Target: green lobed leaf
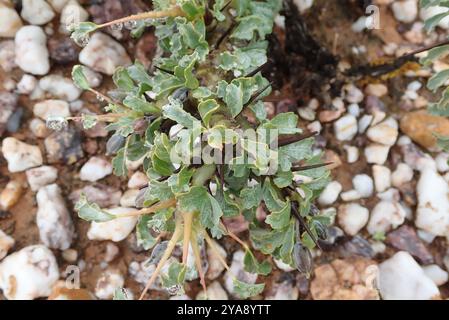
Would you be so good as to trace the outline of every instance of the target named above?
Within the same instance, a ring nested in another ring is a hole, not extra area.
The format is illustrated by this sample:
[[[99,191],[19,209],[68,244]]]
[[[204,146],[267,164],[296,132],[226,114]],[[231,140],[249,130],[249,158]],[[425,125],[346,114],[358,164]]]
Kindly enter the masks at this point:
[[[187,269],[186,265],[180,263],[176,261],[172,262],[168,268],[168,272],[164,274],[163,272],[161,275],[161,283],[164,288],[170,288],[174,286],[179,286],[183,284],[185,279]]]
[[[115,216],[101,209],[98,205],[94,203],[90,203],[84,193],[82,193],[79,199],[75,205],[74,210],[78,212],[78,216],[82,219],[87,221],[104,222],[109,221],[115,219]]]
[[[72,78],[75,85],[81,89],[85,90],[89,90],[90,88],[89,82],[84,74],[83,70],[83,66],[79,65],[75,65],[72,70]]]
[[[245,253],[244,260],[244,270],[250,273],[254,273],[262,275],[267,275],[271,272],[272,268],[270,263],[268,260],[264,261],[261,263],[259,263],[253,254],[248,248]]]
[[[116,156],[112,159],[113,173],[117,176],[126,176],[128,171],[126,165],[126,158],[125,154],[126,150],[126,146],[117,152]]]
[[[264,284],[252,284],[246,283],[241,281],[234,277],[233,282],[234,290],[235,292],[240,298],[245,299],[258,295],[263,292],[264,288]]]
[[[171,102],[162,108],[163,116],[176,122],[182,125],[187,128],[192,129],[195,124],[199,123],[199,120],[194,117],[183,109],[181,103],[177,100],[171,100]]]
[[[261,202],[262,198],[262,189],[260,184],[257,184],[256,186],[243,188],[240,193],[240,197],[242,201],[244,209],[250,209],[259,206]]]
[[[149,221],[152,220],[152,216],[148,215],[144,215],[139,218],[139,221],[136,228],[137,244],[142,247],[146,250],[148,250],[155,246],[157,242],[157,239],[152,236],[150,229],[148,225]]]
[[[441,71],[432,76],[429,80],[427,86],[429,90],[435,91],[440,87],[444,85],[449,79],[449,69],[447,69],[442,71]]]

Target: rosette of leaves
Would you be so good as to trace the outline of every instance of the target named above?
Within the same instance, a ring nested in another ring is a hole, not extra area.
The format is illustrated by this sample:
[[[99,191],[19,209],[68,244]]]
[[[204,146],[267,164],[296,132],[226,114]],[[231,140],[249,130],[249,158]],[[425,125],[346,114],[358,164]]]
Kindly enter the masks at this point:
[[[431,114],[449,117],[449,88],[447,85],[449,78],[449,68],[435,73],[428,81],[427,87],[434,92],[441,92],[441,96],[440,100],[429,105],[428,109]],[[449,16],[449,1],[439,0],[421,0],[420,4],[422,8],[440,7],[444,9],[441,12],[430,18],[425,21],[425,27],[428,32],[432,32],[438,25],[441,21]],[[449,43],[445,43],[444,45],[436,46],[429,50],[426,56],[421,59],[421,63],[425,66],[430,66],[435,61],[448,55],[449,51]],[[445,150],[449,152],[449,137],[437,136],[438,140],[438,145]],[[448,8],[445,11],[444,8]]]
[[[271,33],[281,3],[277,0],[215,0],[159,0],[154,2],[155,11],[121,19],[104,25],[135,21],[133,34],[140,35],[146,26],[154,26],[161,54],[153,60],[153,65],[148,71],[137,61],[132,65],[118,68],[113,77],[116,88],[105,97],[107,114],[96,117],[100,121],[110,122],[108,127],[112,134],[107,145],[108,153],[114,155],[113,164],[115,175],[127,176],[127,161],[141,161],[150,183],[140,193],[136,201],[137,210],[121,216],[114,216],[82,197],[76,208],[81,218],[90,221],[102,222],[127,216],[139,216],[137,235],[139,243],[146,249],[161,252],[156,259],[149,259],[157,265],[141,297],[157,279],[170,291],[181,288],[184,281],[197,273],[206,292],[204,265],[201,261],[201,247],[206,244],[228,271],[227,262],[219,255],[214,240],[228,235],[239,243],[245,251],[244,265],[246,271],[263,275],[271,273],[271,262],[257,260],[249,245],[229,231],[222,222],[222,218],[243,216],[250,223],[250,242],[256,250],[306,272],[310,272],[310,250],[317,244],[317,239],[325,237],[325,228],[330,219],[317,213],[312,204],[328,181],[329,173],[320,162],[320,155],[313,152],[314,137],[302,136],[298,124],[298,117],[293,113],[282,113],[269,120],[262,99],[270,94],[271,86],[259,71],[267,61],[267,35]],[[237,155],[224,164],[206,163],[202,158],[196,162],[191,151],[198,145],[204,150],[221,151],[227,146],[238,147],[246,152],[246,159],[239,159]],[[234,276],[234,290],[242,299],[261,294],[264,283],[251,284],[240,281]],[[84,37],[101,27],[88,22],[79,24],[72,34],[75,38]],[[90,88],[80,65],[73,69],[73,78],[78,87],[98,93]],[[182,260],[169,265],[167,274],[159,274],[177,245],[182,247]],[[263,203],[269,213],[263,220],[257,219],[256,210]],[[257,137],[239,137],[238,130],[253,129]],[[187,266],[187,259],[190,249],[195,259],[195,266]],[[87,128],[95,124],[95,116],[84,119]],[[288,138],[290,143],[281,143],[275,149],[272,142]],[[171,234],[170,241],[159,243],[161,235]],[[258,139],[268,131],[278,134],[266,139]],[[251,143],[265,152],[255,153],[250,150]],[[182,155],[182,161],[174,163],[172,154]],[[267,174],[275,162],[274,174]]]

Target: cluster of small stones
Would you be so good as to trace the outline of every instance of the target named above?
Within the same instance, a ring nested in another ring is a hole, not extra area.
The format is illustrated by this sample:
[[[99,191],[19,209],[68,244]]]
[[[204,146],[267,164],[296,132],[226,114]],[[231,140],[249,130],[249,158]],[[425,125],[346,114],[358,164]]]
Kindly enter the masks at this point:
[[[102,124],[84,132],[74,123],[58,133],[47,129],[44,122],[50,117],[67,117],[101,110],[89,92],[83,95],[67,75],[73,62],[82,64],[91,86],[102,88],[103,77],[109,77],[116,67],[130,64],[132,60],[123,45],[123,33],[116,30],[106,30],[93,36],[87,46],[80,49],[66,38],[69,13],[77,10],[80,20],[100,20],[115,17],[113,1],[108,1],[107,15],[95,5],[85,9],[75,0],[23,0],[21,13],[5,2],[0,2],[0,118],[1,155],[8,167],[0,169],[10,179],[1,183],[0,205],[0,290],[6,299],[111,299],[115,289],[133,283],[132,294],[137,295],[155,267],[149,254],[136,244],[135,227],[138,219],[133,217],[92,224],[82,234],[72,208],[82,192],[92,201],[116,214],[130,210],[134,205],[138,190],[148,182],[141,168],[142,162],[128,162],[130,173],[127,184],[122,186],[113,178],[110,159],[102,155],[102,141],[108,134]],[[330,105],[323,105],[315,98],[297,110],[307,130],[319,132],[316,149],[324,152],[326,159],[332,162],[332,180],[318,200],[321,210],[335,217],[324,251],[314,250],[316,265],[312,279],[307,279],[280,261],[273,261],[280,272],[268,280],[273,282],[260,298],[271,299],[434,299],[440,297],[440,288],[448,281],[449,253],[434,257],[428,248],[449,238],[449,155],[438,151],[433,132],[449,135],[449,120],[429,115],[424,111],[428,103],[424,85],[431,72],[427,69],[403,75],[407,84],[399,98],[384,83],[369,84],[362,87],[348,83]],[[388,57],[399,56],[421,45],[428,45],[446,37],[449,21],[443,20],[437,33],[425,35],[422,20],[435,12],[418,10],[418,0],[376,0],[375,4],[387,9],[384,13],[395,19],[390,27],[398,37],[384,41],[383,54]],[[208,264],[207,278],[209,299],[226,299],[235,297],[231,278],[208,250],[202,250]],[[230,245],[216,243],[221,255],[229,261],[232,272],[247,283],[255,283],[258,276],[243,271],[243,251],[228,252]],[[14,230],[7,221],[23,219],[24,214],[38,230],[38,238],[33,242],[13,238]],[[94,283],[81,283],[81,289],[68,289],[66,279],[71,266],[80,272],[97,273]],[[136,44],[135,57],[144,57],[155,49],[147,46],[150,33]],[[226,223],[236,234],[247,230],[248,226],[243,220],[235,219]],[[31,212],[21,212],[21,204],[27,197],[35,200],[36,206]],[[301,11],[310,10],[314,1],[295,0]],[[87,237],[95,251],[78,247],[76,242]],[[365,32],[362,17],[353,24],[353,32]],[[122,249],[134,255],[130,264],[124,264]],[[197,297],[177,296],[172,299],[204,299],[202,291]],[[364,46],[353,47],[354,55],[367,52]],[[436,70],[449,68],[442,60],[432,67]],[[273,115],[277,105],[266,103],[267,110]],[[157,282],[152,288],[166,294]],[[343,60],[339,67],[343,69],[351,65]]]

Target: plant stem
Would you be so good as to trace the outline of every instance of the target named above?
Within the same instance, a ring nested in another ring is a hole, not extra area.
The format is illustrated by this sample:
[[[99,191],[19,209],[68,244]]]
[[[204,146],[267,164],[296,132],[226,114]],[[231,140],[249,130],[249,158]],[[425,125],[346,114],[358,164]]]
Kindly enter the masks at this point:
[[[152,274],[145,287],[139,299],[140,300],[142,300],[149,289],[159,274],[162,268],[167,261],[170,257],[175,247],[177,242],[180,238],[181,237],[182,229],[181,219],[177,218],[176,220],[176,224],[174,232],[172,238],[171,238],[163,255],[156,268]]]
[[[228,272],[230,269],[223,257],[220,254],[215,244],[205,230],[203,230],[203,234],[205,238],[206,241],[210,247],[213,253],[222,264]]]
[[[125,116],[125,114],[119,113],[109,113],[111,114],[107,114],[95,115],[95,119],[96,117],[97,121],[104,122],[114,122],[118,120],[120,118]],[[82,121],[82,117],[67,117],[66,120],[78,121]]]
[[[115,104],[115,103],[112,99],[98,91],[92,88],[90,88],[87,90],[93,93],[98,97],[102,98],[102,99],[110,104]]]
[[[141,215],[153,213],[160,210],[172,207],[176,205],[176,199],[172,198],[174,199],[171,199],[166,201],[160,202],[150,207],[135,211],[118,215],[117,218],[130,217],[141,216]]]
[[[200,282],[204,291],[207,299],[208,296],[207,289],[205,279],[205,275],[201,262],[201,256],[199,247],[197,242],[196,235],[197,235],[192,229],[192,236],[190,240],[192,248],[193,253],[195,258],[195,264],[199,274],[200,278]]]
[[[237,242],[246,250],[250,249],[249,248],[248,245],[244,242],[236,235],[232,232],[228,230],[222,222],[221,221],[221,226],[225,229],[228,235]]]
[[[110,26],[116,24],[121,24],[126,22],[133,21],[148,19],[154,19],[170,17],[184,16],[184,13],[179,6],[175,6],[172,8],[167,10],[157,11],[151,11],[133,15],[112,21],[108,22],[98,25],[98,28],[102,28]]]
[[[323,163],[319,164],[304,166],[295,166],[291,167],[291,171],[305,171],[307,170],[319,168],[328,166],[333,164],[333,162],[326,162],[328,163]]]
[[[187,260],[189,248],[190,239],[192,231],[193,212],[185,212],[184,214],[183,212],[184,225],[184,229],[183,248],[182,263],[185,264],[187,263]]]

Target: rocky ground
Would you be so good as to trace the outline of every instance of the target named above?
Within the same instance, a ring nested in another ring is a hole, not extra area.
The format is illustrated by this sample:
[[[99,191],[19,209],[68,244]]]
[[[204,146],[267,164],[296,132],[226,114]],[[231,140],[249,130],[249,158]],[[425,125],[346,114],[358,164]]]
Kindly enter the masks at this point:
[[[82,19],[100,23],[148,9],[147,2],[138,0],[126,1],[27,0],[17,1],[0,0],[0,277],[0,298],[12,299],[59,298],[81,299],[86,298],[111,299],[114,288],[124,286],[138,296],[152,269],[145,262],[151,254],[137,245],[135,231],[136,219],[128,218],[101,225],[82,221],[73,213],[73,206],[82,191],[103,208],[112,208],[115,213],[133,206],[137,190],[147,182],[140,163],[128,163],[130,171],[129,180],[113,177],[110,159],[104,155],[107,132],[101,124],[85,132],[75,125],[61,132],[51,132],[43,121],[50,115],[72,116],[82,113],[100,113],[102,105],[92,94],[81,92],[70,80],[71,67],[77,63],[83,64],[91,86],[103,92],[111,88],[111,75],[116,67],[138,59],[148,67],[155,52],[155,39],[150,29],[140,40],[131,39],[127,30],[110,30],[96,34],[83,49],[68,39],[66,24],[74,9]],[[449,119],[427,115],[426,107],[435,97],[424,88],[431,70],[410,68],[384,80],[347,78],[341,91],[329,100],[319,96],[295,96],[297,85],[289,78],[275,96],[281,97],[265,104],[272,115],[287,108],[297,111],[306,130],[320,132],[315,149],[324,151],[327,159],[332,162],[332,180],[319,199],[318,204],[322,211],[336,217],[323,251],[314,250],[315,268],[310,280],[276,260],[273,275],[261,278],[243,271],[243,254],[232,240],[219,240],[221,253],[230,263],[232,271],[247,282],[263,281],[267,284],[262,299],[446,299],[449,294],[448,276],[449,254],[447,243],[449,236],[449,155],[438,150],[433,132],[449,135]],[[428,34],[423,31],[423,20],[431,13],[418,10],[417,0],[374,0],[380,9],[381,30],[364,30],[364,14],[357,1],[296,0],[307,25],[316,39],[339,59],[338,70],[376,61],[385,61],[444,39],[448,36],[449,20],[443,20],[436,33]],[[209,258],[208,283],[210,298],[233,299],[232,281],[217,261]],[[187,284],[186,295],[172,298],[198,299],[202,297],[198,281]],[[69,279],[80,270],[81,290],[68,290],[64,285],[65,278]],[[247,238],[247,224],[237,219],[226,223],[243,238]],[[170,295],[156,286],[151,292],[152,299],[168,299]],[[432,66],[436,71],[449,68],[446,59]],[[285,21],[280,16],[275,32],[282,36]]]

